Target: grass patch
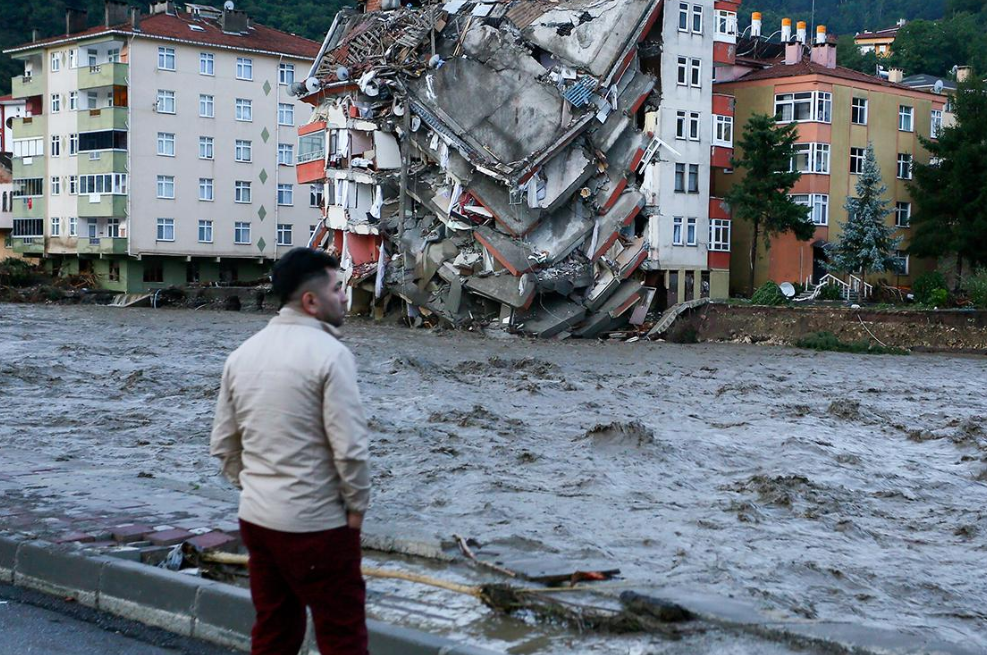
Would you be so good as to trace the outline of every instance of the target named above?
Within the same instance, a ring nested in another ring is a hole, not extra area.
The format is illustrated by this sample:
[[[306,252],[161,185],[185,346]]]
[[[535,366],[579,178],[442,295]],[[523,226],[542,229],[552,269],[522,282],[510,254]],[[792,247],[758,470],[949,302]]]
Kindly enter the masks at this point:
[[[860,354],[884,354],[905,355],[910,354],[908,350],[895,347],[886,347],[863,340],[852,342],[841,341],[835,334],[826,331],[810,333],[795,342],[796,347],[822,351],[846,352]]]

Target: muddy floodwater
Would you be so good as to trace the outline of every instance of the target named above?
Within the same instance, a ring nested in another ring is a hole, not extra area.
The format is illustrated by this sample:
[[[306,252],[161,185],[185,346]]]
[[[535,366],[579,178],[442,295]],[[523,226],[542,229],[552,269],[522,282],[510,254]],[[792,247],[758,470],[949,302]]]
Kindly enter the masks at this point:
[[[616,563],[626,580],[688,588],[736,597],[778,617],[848,621],[928,635],[987,652],[987,359],[947,355],[863,356],[733,344],[538,342],[352,322],[345,327],[346,341],[357,357],[373,438],[373,524],[446,537],[457,532],[486,545]],[[86,462],[113,464],[198,486],[223,486],[207,451],[213,404],[225,355],[266,322],[270,316],[200,311],[0,305],[0,443]]]

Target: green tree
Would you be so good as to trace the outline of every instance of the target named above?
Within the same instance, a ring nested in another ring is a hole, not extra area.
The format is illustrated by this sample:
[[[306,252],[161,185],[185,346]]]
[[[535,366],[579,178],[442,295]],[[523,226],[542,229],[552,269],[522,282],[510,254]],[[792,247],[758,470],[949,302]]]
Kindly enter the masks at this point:
[[[936,139],[921,138],[922,145],[931,153],[931,163],[914,165],[914,181],[909,187],[917,206],[911,221],[911,240],[908,253],[922,257],[956,256],[956,286],[961,281],[964,260],[978,267],[987,264],[987,87],[978,74],[972,74],[968,80],[959,84],[954,101],[955,125],[943,129]]]
[[[873,51],[862,53],[859,46],[854,43],[854,36],[850,35],[845,35],[838,38],[837,45],[837,60],[839,64],[845,67],[872,75],[876,74],[877,68],[879,61],[877,54]]]
[[[758,256],[759,238],[763,236],[766,249],[770,248],[770,240],[773,236],[792,231],[799,240],[810,240],[816,230],[806,207],[795,202],[789,195],[789,191],[802,175],[797,172],[789,172],[798,133],[796,124],[778,125],[772,116],[765,114],[754,114],[744,127],[737,144],[737,155],[733,158],[732,165],[745,173],[743,179],[727,193],[726,198],[735,219],[749,222],[753,226],[750,252],[749,291],[753,295],[755,266]]]
[[[856,185],[856,197],[848,197],[845,204],[849,219],[843,224],[840,240],[832,251],[828,269],[850,273],[857,272],[862,274],[895,270],[894,253],[901,241],[900,237],[894,237],[895,229],[886,223],[889,202],[883,198],[888,189],[883,183],[872,145],[868,144],[865,154],[864,165]]]

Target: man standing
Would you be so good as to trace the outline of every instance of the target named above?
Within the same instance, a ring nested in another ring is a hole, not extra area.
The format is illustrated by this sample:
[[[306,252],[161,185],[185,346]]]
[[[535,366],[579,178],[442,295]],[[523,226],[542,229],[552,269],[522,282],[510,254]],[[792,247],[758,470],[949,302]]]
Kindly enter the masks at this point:
[[[242,490],[239,511],[241,537],[248,550],[251,593],[257,616],[252,633],[252,655],[298,655],[306,629],[306,606],[311,609],[318,646],[323,655],[366,655],[365,587],[361,572],[360,531],[369,500],[370,479],[366,422],[357,386],[355,359],[337,337],[345,313],[345,294],[338,276],[338,261],[328,254],[305,248],[295,248],[274,266],[272,283],[282,305],[279,314],[229,356],[224,368],[211,439],[211,454],[221,459],[223,474]]]

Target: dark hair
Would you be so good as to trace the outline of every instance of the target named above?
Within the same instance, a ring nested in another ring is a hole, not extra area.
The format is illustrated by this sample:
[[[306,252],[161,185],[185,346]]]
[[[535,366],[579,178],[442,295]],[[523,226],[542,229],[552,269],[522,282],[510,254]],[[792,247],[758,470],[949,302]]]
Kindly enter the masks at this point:
[[[304,247],[299,247],[291,250],[275,263],[272,273],[272,292],[278,296],[282,307],[289,302],[299,288],[309,281],[315,278],[328,275],[327,269],[338,269],[339,265],[337,258],[322,251]]]

